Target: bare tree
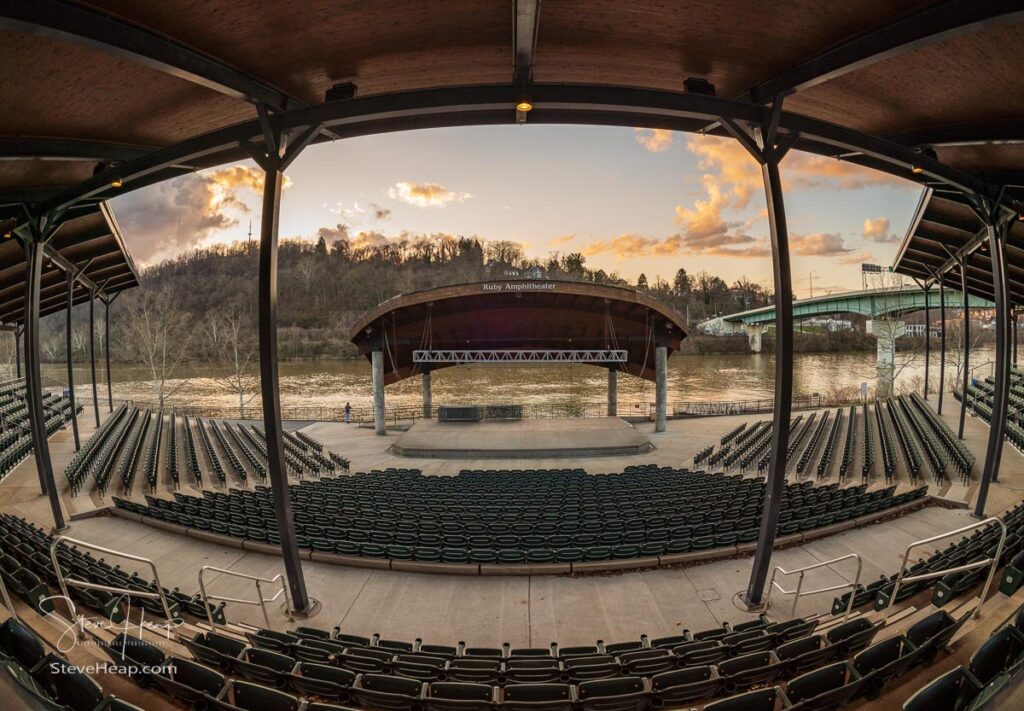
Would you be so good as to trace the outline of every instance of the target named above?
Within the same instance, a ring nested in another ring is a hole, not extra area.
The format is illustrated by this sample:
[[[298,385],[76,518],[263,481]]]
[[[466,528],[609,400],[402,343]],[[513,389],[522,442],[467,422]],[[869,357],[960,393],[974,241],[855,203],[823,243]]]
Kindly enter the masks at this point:
[[[179,372],[189,355],[191,343],[197,330],[191,317],[177,306],[173,291],[166,286],[147,287],[140,290],[129,306],[130,311],[121,319],[126,344],[132,357],[147,370],[157,406],[162,408],[166,400],[189,382],[189,378],[178,378]]]
[[[218,355],[228,370],[218,381],[222,388],[238,397],[239,418],[244,418],[246,406],[258,396],[258,375],[254,372],[257,361],[257,346],[249,319],[241,307],[237,306],[220,315],[220,341]]]
[[[17,341],[13,332],[4,332],[0,334],[0,367],[4,373],[0,376],[0,380],[6,380],[14,378],[16,374],[16,345]]]

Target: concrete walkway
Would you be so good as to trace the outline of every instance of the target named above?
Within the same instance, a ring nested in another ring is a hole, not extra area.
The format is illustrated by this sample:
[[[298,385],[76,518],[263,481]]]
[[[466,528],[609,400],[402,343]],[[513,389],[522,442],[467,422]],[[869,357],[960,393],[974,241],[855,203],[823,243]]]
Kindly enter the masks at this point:
[[[349,568],[307,561],[303,565],[310,594],[324,605],[310,624],[329,628],[339,624],[346,632],[441,643],[463,640],[475,645],[495,645],[506,641],[517,646],[540,646],[556,640],[563,645],[634,639],[641,634],[664,636],[752,618],[734,599],[744,590],[750,573],[750,556],[679,568],[572,577],[546,576],[450,576]],[[199,568],[208,565],[271,578],[284,570],[279,557],[216,546],[119,518],[97,517],[74,521],[69,532],[76,537],[153,557],[165,584],[195,593]],[[930,507],[902,518],[846,532],[774,553],[772,564],[791,569],[855,552],[864,556],[864,582],[895,571],[907,543],[971,523],[969,511]],[[573,460],[594,473],[620,470],[629,464],[650,462],[678,466],[689,464],[694,453],[743,421],[753,422],[764,417],[723,417],[670,421],[666,433],[653,433],[653,425],[640,425],[637,430],[657,444],[657,450],[646,455]],[[378,437],[370,430],[334,423],[314,423],[303,430],[353,461],[353,471],[392,466],[419,466],[426,472],[451,474],[462,468],[499,466],[495,460],[450,460],[400,458],[386,452],[395,435]],[[29,458],[0,484],[0,510],[21,515],[46,526],[49,522],[48,504],[38,493],[34,462]],[[1000,481],[991,488],[989,511],[995,513],[1019,501],[1024,491],[1024,457],[1007,445]],[[814,571],[807,576],[805,588],[827,587],[852,579],[855,566],[848,562]],[[50,442],[58,481],[63,486],[62,471],[74,452],[69,429],[56,434]],[[236,578],[211,576],[211,591],[224,596],[253,597],[252,585]],[[108,504],[93,493],[72,497],[64,490],[61,497],[66,510],[79,515]],[[966,442],[977,455],[983,452],[988,430],[984,422],[969,417]],[[801,599],[798,615],[828,609],[834,592]],[[228,618],[262,625],[259,608],[231,604]],[[566,460],[501,460],[501,467],[562,467]],[[774,617],[788,617],[789,601],[780,597],[771,610]],[[282,628],[290,624],[279,610],[271,610],[271,624]],[[948,398],[945,416],[955,428],[956,402]],[[90,411],[81,420],[84,438],[92,432]],[[974,484],[963,494],[973,496]]]

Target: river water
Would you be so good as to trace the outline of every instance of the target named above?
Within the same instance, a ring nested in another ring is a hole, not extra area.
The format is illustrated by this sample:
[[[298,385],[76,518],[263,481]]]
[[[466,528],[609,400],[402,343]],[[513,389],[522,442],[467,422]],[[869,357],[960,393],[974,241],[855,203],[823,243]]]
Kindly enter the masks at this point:
[[[477,403],[515,403],[524,405],[561,407],[606,401],[607,371],[591,366],[544,365],[520,366],[473,365],[445,368],[433,373],[433,405]],[[676,355],[669,359],[668,402],[771,399],[774,379],[774,358],[768,354]],[[368,360],[285,361],[280,363],[281,408],[340,408],[347,402],[360,409],[372,406],[370,370]],[[873,392],[877,377],[875,354],[861,352],[842,354],[798,354],[794,363],[794,395],[835,394],[850,396],[865,381]],[[226,371],[210,365],[189,365],[165,386],[167,404],[238,410],[238,396],[225,381]],[[148,374],[143,368],[114,363],[112,370],[113,397],[151,403],[157,399]],[[654,401],[654,384],[620,373],[618,380],[620,415]],[[421,378],[411,378],[387,387],[386,396],[388,408],[415,408],[421,405]],[[923,379],[924,353],[909,356],[897,356],[896,390],[919,386]],[[51,387],[67,384],[65,367],[54,364],[43,367],[44,384]],[[75,368],[76,390],[80,398],[91,398],[88,367]],[[992,348],[983,346],[972,351],[972,365],[992,360]],[[101,400],[107,396],[102,362],[98,366]],[[937,384],[939,359],[933,351],[930,377]],[[259,386],[255,377],[248,385],[247,402]],[[980,379],[992,373],[988,364],[974,372]],[[956,376],[952,359],[947,359],[947,380]],[[249,403],[259,406],[258,397]]]

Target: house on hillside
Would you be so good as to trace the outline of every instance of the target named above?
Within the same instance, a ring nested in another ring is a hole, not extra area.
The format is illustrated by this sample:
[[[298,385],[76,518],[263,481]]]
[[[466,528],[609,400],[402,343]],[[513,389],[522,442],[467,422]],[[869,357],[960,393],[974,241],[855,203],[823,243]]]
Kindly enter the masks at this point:
[[[498,260],[491,260],[485,266],[485,273],[490,278],[502,278],[513,279],[517,278],[528,279],[545,279],[549,278],[545,269],[539,265],[532,265],[524,268],[515,266],[506,262]]]

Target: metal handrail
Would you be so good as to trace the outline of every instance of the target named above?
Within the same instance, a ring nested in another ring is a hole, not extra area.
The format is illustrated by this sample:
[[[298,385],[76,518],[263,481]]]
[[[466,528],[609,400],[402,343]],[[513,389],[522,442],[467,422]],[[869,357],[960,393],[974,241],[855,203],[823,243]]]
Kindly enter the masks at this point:
[[[170,607],[155,564],[151,559],[100,546],[64,535],[56,535],[50,547],[50,555],[62,595],[68,606],[72,618],[76,621],[85,618],[77,614],[75,605],[69,593],[68,585],[83,589],[104,591],[113,594],[150,599],[159,599],[169,625],[175,620]],[[57,548],[62,541],[84,548],[134,561],[148,564],[153,576],[156,592],[148,592],[93,583],[64,576],[57,555]]]
[[[19,619],[17,612],[11,599],[4,579],[2,575],[0,575],[0,595],[2,595],[2,600],[4,605],[10,613],[11,616],[17,620]],[[0,555],[4,554],[1,548],[0,550]]]
[[[766,611],[770,605],[773,589],[777,589],[780,594],[793,595],[793,602],[790,617],[795,619],[797,606],[800,597],[830,592],[850,587],[850,596],[843,620],[847,620],[851,612],[856,591],[862,571],[863,563],[859,554],[851,553],[830,560],[788,571],[779,566],[775,566],[770,579],[768,593],[765,604]],[[808,571],[838,563],[848,559],[857,559],[857,572],[852,582],[806,591],[802,590],[805,575]],[[800,574],[796,590],[787,590],[781,587],[775,580],[777,572],[783,575]]]
[[[992,565],[981,593],[978,604],[972,612],[974,618],[979,618],[981,605],[985,599],[1001,557],[1007,534],[1006,524],[997,517],[990,517],[955,530],[911,543],[907,546],[895,584],[884,611],[882,623],[887,621],[901,585],[905,583],[918,582]],[[976,529],[986,527],[993,522],[1001,527],[1001,534],[995,555],[984,560],[937,571],[904,577],[911,550],[920,546],[925,545]]]
[[[285,600],[285,607],[288,611],[289,620],[293,619],[291,613],[291,604],[285,577],[280,573],[273,578],[265,578],[237,572],[212,566],[203,566],[200,570],[198,576],[200,591],[207,617],[212,629],[217,627],[211,611],[210,600],[250,605],[258,605],[261,609],[266,625],[270,627],[269,615],[265,604],[276,602],[283,593]],[[207,593],[204,575],[207,571],[211,571],[226,575],[248,580],[254,581],[258,596],[258,600],[252,600],[213,595]],[[282,589],[269,598],[264,598],[261,587],[261,583],[280,584]]]

